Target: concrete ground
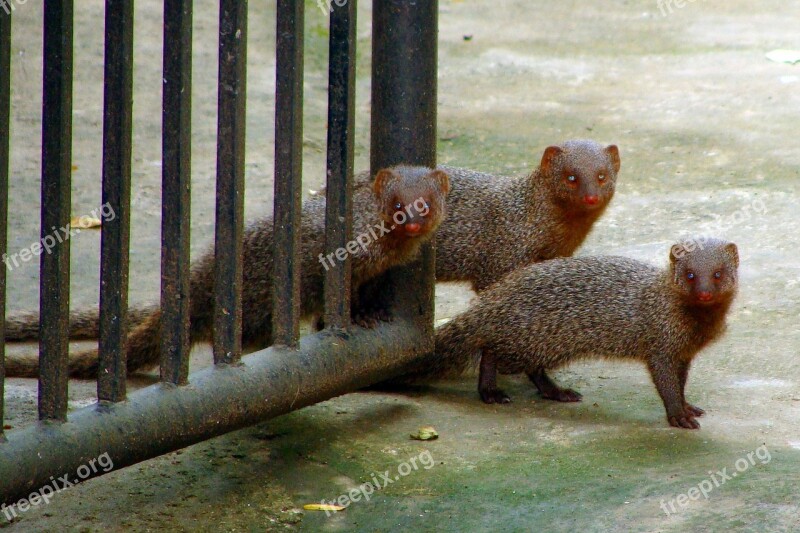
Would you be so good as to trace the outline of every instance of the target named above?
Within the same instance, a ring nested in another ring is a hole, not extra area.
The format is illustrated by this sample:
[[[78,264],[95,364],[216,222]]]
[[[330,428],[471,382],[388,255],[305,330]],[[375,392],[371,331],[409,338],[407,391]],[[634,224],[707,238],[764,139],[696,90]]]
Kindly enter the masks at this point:
[[[799,246],[800,147],[797,142],[800,66],[768,62],[764,53],[777,48],[799,48],[800,5],[782,0],[669,3],[661,10],[655,0],[597,2],[510,0],[440,0],[439,161],[513,175],[530,171],[548,144],[583,136],[620,145],[624,165],[613,204],[579,254],[617,253],[664,264],[669,244],[686,235],[711,234],[736,241],[742,254],[741,291],[726,336],[700,356],[689,379],[688,397],[708,411],[698,432],[668,428],[660,401],[643,367],[589,362],[556,373],[557,380],[584,393],[582,404],[543,402],[523,378],[502,379],[515,403],[489,407],[477,400],[474,375],[397,394],[356,393],[96,479],[57,495],[49,505],[37,507],[6,528],[12,531],[189,531],[405,531],[800,531],[800,478]],[[137,1],[132,262],[132,302],[153,302],[158,294],[161,2]],[[15,11],[10,250],[21,250],[38,239],[41,78],[41,5],[28,1]],[[100,204],[102,1],[76,2],[73,211],[86,214]],[[272,4],[251,2],[246,215],[251,218],[271,211],[274,74],[274,16]],[[216,3],[195,2],[193,253],[212,242],[216,88]],[[319,189],[324,173],[327,18],[308,0],[305,153],[305,188]],[[73,306],[96,304],[98,288],[99,233],[87,231],[73,238]],[[368,149],[370,4],[360,2],[357,168],[366,168]],[[7,422],[16,430],[35,421],[35,383],[13,379],[7,382]],[[9,312],[37,308],[38,270],[33,261],[9,272]],[[333,500],[373,478],[383,488],[385,471],[394,482],[331,517],[302,505]],[[465,307],[471,295],[463,286],[437,287],[437,320],[445,320]],[[70,393],[75,409],[92,402],[93,383],[74,382]],[[421,443],[408,437],[422,425],[435,425],[440,439]],[[193,365],[209,364],[209,349],[200,347]],[[152,382],[146,375],[132,381],[138,387]]]

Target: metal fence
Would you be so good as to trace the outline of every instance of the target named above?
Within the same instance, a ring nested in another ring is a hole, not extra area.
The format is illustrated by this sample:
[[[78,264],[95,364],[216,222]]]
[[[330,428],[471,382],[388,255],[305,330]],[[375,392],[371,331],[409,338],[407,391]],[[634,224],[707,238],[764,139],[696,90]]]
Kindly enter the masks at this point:
[[[325,331],[299,338],[300,232],[303,81],[303,0],[277,0],[277,51],[275,165],[274,347],[241,357],[241,309],[247,18],[247,0],[220,0],[215,269],[214,367],[189,374],[189,283],[192,0],[164,0],[162,169],[161,383],[126,394],[126,369],[132,106],[133,0],[106,0],[102,199],[118,216],[103,225],[101,251],[99,370],[97,404],[68,414],[69,240],[41,255],[39,421],[35,426],[2,434],[4,345],[0,349],[0,501],[8,503],[41,487],[53,477],[71,472],[106,452],[118,469],[385,379],[432,348],[434,275],[432,246],[426,246],[418,264],[388,272],[380,285],[380,296],[390,305],[395,320],[372,330],[350,328],[350,268],[329,269],[325,283]],[[373,0],[371,170],[402,163],[435,167],[437,38],[437,0]],[[73,0],[44,0],[44,64],[42,124],[42,236],[70,223]],[[352,235],[351,201],[353,157],[356,0],[331,4],[327,170],[326,254],[344,245]],[[11,13],[0,12],[0,133],[0,254],[5,253],[9,162]],[[0,330],[4,325],[5,269],[0,269]]]

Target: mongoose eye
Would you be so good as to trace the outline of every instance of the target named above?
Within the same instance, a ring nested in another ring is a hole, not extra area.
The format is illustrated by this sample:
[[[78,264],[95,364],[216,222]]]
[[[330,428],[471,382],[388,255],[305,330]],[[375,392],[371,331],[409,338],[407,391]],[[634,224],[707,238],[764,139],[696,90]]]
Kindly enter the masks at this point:
[[[569,175],[571,176],[568,176],[567,181],[571,183],[576,183],[577,181],[577,177],[573,175]]]
[[[687,280],[692,281],[694,281],[696,276],[695,275],[693,272],[688,272],[686,275]]]
[[[714,273],[714,277],[716,280],[720,280],[722,277],[722,273],[721,271],[717,271]]]
[[[606,176],[604,174],[600,174],[598,177],[598,179],[601,183],[602,182],[606,180]]]
[[[394,209],[398,211],[402,210],[403,206],[401,202],[396,202],[394,206]]]

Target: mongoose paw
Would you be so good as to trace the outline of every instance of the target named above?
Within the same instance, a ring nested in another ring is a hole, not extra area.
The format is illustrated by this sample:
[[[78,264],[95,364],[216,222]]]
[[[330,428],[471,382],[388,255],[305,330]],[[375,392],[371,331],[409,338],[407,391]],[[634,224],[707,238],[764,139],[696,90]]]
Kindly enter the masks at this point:
[[[358,326],[369,329],[373,329],[378,326],[382,322],[391,322],[393,319],[387,310],[382,309],[372,310],[358,313],[353,318],[353,322]]]
[[[694,417],[687,414],[682,415],[684,416],[672,416],[668,417],[669,422],[671,426],[678,428],[687,429],[699,429],[700,427],[699,423],[694,419]]]
[[[363,328],[369,329],[373,329],[378,326],[379,320],[374,317],[366,315],[360,315],[353,317],[353,323]]]
[[[372,315],[378,320],[384,322],[393,322],[393,317],[387,309],[383,309],[379,309],[373,310]]]
[[[483,389],[479,391],[481,399],[484,403],[491,404],[504,404],[511,403],[511,398],[500,389],[495,388],[491,389]]]
[[[702,409],[693,405],[687,403],[684,405],[684,409],[687,415],[693,417],[699,417],[704,415],[705,411]]]
[[[582,401],[582,395],[578,392],[572,389],[564,388],[561,388],[541,394],[542,398],[562,402],[578,402]]]

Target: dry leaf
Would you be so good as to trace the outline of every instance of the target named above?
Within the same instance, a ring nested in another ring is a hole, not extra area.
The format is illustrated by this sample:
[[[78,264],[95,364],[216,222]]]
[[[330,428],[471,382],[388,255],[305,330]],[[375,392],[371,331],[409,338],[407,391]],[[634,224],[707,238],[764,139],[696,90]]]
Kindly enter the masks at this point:
[[[345,507],[337,505],[329,504],[307,504],[302,507],[306,510],[315,511],[333,511],[337,512],[345,509]]]
[[[424,426],[419,428],[418,433],[410,435],[412,439],[419,440],[434,440],[438,438],[438,433],[433,426]]]
[[[71,218],[70,222],[70,226],[74,228],[86,229],[91,228],[95,228],[100,227],[102,223],[100,219],[86,215],[75,217]]]

